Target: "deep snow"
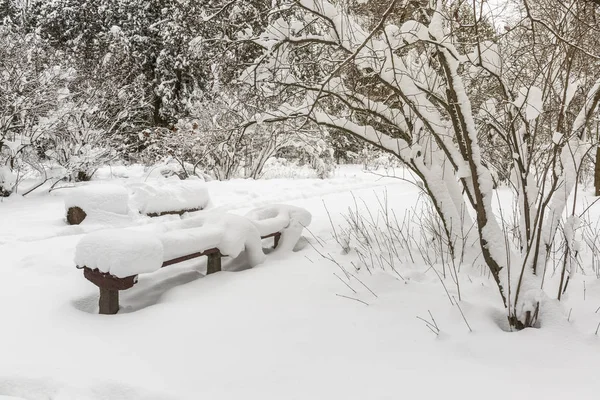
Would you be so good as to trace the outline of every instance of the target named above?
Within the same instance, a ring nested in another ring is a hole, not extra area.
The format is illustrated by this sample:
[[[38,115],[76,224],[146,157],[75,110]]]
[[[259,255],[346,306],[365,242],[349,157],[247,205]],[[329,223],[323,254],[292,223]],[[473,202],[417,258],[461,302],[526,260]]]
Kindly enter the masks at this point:
[[[270,252],[263,264],[247,270],[242,258],[224,262],[224,272],[204,277],[205,261],[200,259],[180,264],[141,277],[135,287],[121,293],[122,312],[113,316],[96,315],[97,289],[74,267],[74,248],[85,232],[132,225],[131,217],[104,215],[72,227],[65,224],[63,200],[69,189],[5,200],[0,206],[0,394],[31,400],[144,399],[431,399],[561,398],[596,399],[599,393],[600,337],[593,335],[600,320],[600,282],[593,277],[577,275],[570,284],[569,294],[564,304],[544,303],[543,328],[505,333],[505,315],[492,281],[481,271],[465,266],[460,276],[463,302],[459,303],[473,332],[469,331],[457,306],[451,305],[435,273],[423,266],[400,266],[404,280],[384,271],[356,275],[375,295],[353,278],[348,282],[352,290],[338,279],[341,268],[318,254],[330,255],[350,271],[351,254],[345,257],[332,237],[328,209],[335,225],[344,223],[342,213],[359,199],[369,208],[384,191],[399,215],[418,201],[418,188],[408,182],[362,173],[358,167],[343,167],[333,179],[237,180],[207,183],[214,208],[243,215],[252,208],[273,203],[284,203],[307,208],[313,215],[310,231],[294,252]],[[428,319],[430,310],[442,332],[436,337],[417,316]],[[135,221],[135,225],[179,220],[175,215],[151,220],[144,217]],[[129,178],[113,179],[113,183],[123,185],[142,178],[131,171]],[[360,299],[368,305],[342,296]]]

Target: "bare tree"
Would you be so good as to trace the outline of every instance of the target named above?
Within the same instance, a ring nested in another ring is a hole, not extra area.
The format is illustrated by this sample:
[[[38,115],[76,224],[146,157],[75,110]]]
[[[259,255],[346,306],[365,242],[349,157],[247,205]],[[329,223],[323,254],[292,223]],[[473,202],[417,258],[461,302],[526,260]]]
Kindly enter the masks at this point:
[[[492,40],[485,40],[478,31],[483,20],[482,4],[476,0],[471,7],[472,43],[464,43],[457,33],[457,13],[440,1],[432,8],[406,0],[389,0],[375,23],[368,23],[342,2],[319,0],[283,0],[272,13],[270,25],[261,36],[249,38],[265,50],[242,77],[244,81],[266,91],[278,90],[277,95],[294,99],[271,112],[268,122],[294,118],[343,131],[395,155],[420,178],[444,226],[451,253],[455,256],[471,238],[478,242],[485,264],[496,281],[511,326],[519,330],[537,324],[549,251],[555,238],[570,195],[575,189],[579,167],[593,143],[588,127],[600,99],[600,80],[584,79],[573,91],[573,74],[563,68],[576,60],[597,57],[577,42],[580,10],[573,1],[561,9],[555,8],[558,29],[543,25],[526,2],[522,3],[521,18],[508,34],[499,34]],[[492,136],[510,157],[514,173],[511,181],[518,199],[521,228],[518,235],[512,236],[492,205],[495,194],[490,164],[483,149]],[[490,87],[487,96],[474,91],[483,80]],[[525,66],[515,61],[519,50],[530,58]],[[464,236],[474,222],[477,227],[474,237]]]

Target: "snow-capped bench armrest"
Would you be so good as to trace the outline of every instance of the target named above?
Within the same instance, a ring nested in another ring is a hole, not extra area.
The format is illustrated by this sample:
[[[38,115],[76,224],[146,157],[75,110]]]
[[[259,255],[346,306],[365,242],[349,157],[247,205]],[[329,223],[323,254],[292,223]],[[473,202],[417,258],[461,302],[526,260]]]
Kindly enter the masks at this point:
[[[245,215],[256,226],[262,237],[275,232],[281,232],[281,239],[277,249],[291,250],[296,244],[302,233],[304,227],[309,226],[312,220],[312,215],[305,209],[295,206],[278,204],[260,207],[252,210]]]

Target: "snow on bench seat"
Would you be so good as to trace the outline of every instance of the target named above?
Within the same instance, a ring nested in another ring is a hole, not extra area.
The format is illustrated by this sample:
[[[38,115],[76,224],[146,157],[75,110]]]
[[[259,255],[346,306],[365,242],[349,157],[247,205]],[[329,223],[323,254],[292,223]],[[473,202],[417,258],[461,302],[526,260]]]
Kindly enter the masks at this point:
[[[256,227],[262,236],[266,236],[273,232],[281,232],[281,238],[277,249],[280,251],[292,250],[300,238],[304,227],[310,225],[313,216],[305,209],[291,205],[275,204],[253,209],[245,215]]]
[[[90,233],[83,237],[76,246],[75,257],[76,265],[93,269],[121,278],[139,274],[152,272],[161,268],[164,254],[162,241],[155,235],[150,233],[139,232],[123,229],[109,229]]]
[[[183,212],[203,210],[209,206],[210,200],[207,187],[203,181],[199,180],[186,180],[182,181],[173,179],[170,179],[129,185],[132,192],[131,201],[132,206],[142,214],[152,216],[157,216],[167,214],[182,214]]]
[[[161,237],[165,250],[165,259],[179,257],[192,252],[200,252],[212,248],[217,248],[224,255],[236,258],[244,249],[248,256],[248,261],[251,267],[263,263],[265,255],[262,250],[261,234],[252,222],[241,216],[227,213],[205,212],[183,220],[166,223],[162,225],[166,231]]]
[[[164,262],[194,253],[202,252],[214,248],[218,248],[224,235],[224,231],[222,227],[215,225],[192,228],[166,232],[157,236],[163,245],[164,252],[162,261]]]
[[[81,223],[85,219],[86,215],[95,211],[101,211],[125,215],[128,213],[128,207],[129,193],[124,187],[112,184],[95,184],[78,187],[70,190],[64,201],[67,214],[67,221],[72,225]]]

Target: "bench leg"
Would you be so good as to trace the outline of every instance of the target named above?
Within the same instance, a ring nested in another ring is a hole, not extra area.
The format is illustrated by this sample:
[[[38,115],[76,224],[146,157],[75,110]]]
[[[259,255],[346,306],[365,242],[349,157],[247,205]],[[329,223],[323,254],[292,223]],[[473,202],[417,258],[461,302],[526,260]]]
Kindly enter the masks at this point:
[[[101,288],[100,289],[99,310],[99,314],[106,314],[110,315],[118,313],[119,308],[119,292],[116,290],[112,290]]]
[[[278,233],[274,235],[274,244],[273,248],[277,248],[278,245],[280,240],[281,234],[282,233]]]
[[[221,253],[219,252],[215,252],[217,253],[212,253],[207,255],[207,275],[210,274],[221,271]]]

